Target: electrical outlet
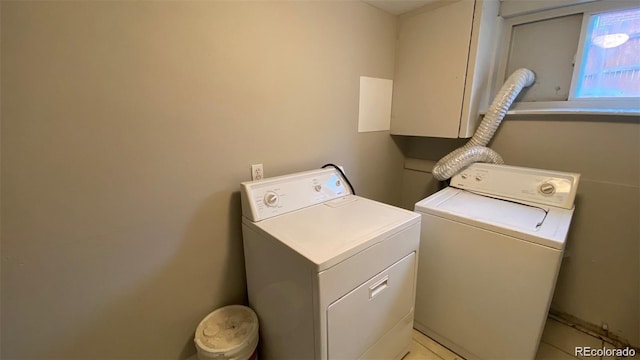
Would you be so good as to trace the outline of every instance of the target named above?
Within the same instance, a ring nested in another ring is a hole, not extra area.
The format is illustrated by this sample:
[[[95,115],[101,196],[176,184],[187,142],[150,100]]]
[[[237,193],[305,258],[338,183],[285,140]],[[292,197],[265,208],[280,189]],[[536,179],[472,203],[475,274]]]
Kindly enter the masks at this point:
[[[263,179],[264,174],[263,171],[263,164],[252,164],[251,167],[251,177],[252,181],[260,180]]]

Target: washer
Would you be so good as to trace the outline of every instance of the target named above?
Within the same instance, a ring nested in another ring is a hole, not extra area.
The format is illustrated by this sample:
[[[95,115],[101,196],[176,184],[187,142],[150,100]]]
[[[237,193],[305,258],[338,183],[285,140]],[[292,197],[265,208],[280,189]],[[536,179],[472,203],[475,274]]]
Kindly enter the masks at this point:
[[[257,312],[260,329],[260,357],[267,359],[338,359],[376,358],[399,359],[409,351],[412,333],[420,226],[419,214],[351,194],[337,169],[322,169],[241,184],[242,224],[249,304]]]
[[[552,297],[574,208],[573,204],[580,174],[565,173],[500,165],[472,164],[451,179],[450,186],[417,203],[414,209],[422,215],[422,227],[415,321],[416,328],[467,359],[534,359],[544,326]]]

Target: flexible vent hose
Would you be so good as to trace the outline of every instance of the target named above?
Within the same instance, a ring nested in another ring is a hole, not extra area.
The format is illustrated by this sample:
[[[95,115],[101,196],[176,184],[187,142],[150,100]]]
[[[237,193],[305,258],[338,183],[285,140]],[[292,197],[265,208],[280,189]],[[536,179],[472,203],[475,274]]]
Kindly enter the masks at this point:
[[[442,181],[450,178],[463,168],[475,162],[485,162],[497,164],[504,164],[502,157],[497,153],[486,146],[493,136],[514,100],[523,88],[532,85],[535,79],[534,73],[528,69],[523,68],[515,71],[506,81],[498,93],[470,141],[463,146],[450,153],[438,161],[435,166],[432,173],[435,179]]]

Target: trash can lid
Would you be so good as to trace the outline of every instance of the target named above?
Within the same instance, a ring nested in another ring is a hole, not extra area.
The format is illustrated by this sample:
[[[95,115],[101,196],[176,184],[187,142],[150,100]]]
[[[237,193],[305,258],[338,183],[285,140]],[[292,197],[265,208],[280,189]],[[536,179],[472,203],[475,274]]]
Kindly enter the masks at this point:
[[[254,311],[246,306],[238,305],[230,305],[218,309],[206,316],[199,324],[196,331],[195,338],[196,345],[202,350],[213,353],[223,353],[236,350],[243,347],[252,342],[258,335],[258,320]]]

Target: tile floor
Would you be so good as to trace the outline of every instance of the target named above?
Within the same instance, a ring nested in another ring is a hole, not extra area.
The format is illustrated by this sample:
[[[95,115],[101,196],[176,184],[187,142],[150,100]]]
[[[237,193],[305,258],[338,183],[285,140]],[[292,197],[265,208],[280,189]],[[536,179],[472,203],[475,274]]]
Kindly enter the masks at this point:
[[[613,357],[600,357],[585,358],[574,356],[574,351],[576,346],[589,347],[596,349],[609,348],[615,348],[615,346],[600,339],[587,334],[553,319],[549,318],[546,323],[541,342],[537,353],[536,360],[564,360],[587,359],[608,360],[617,358]],[[414,330],[412,343],[410,353],[405,356],[402,360],[462,360],[462,357],[454,353],[418,331]],[[634,357],[633,359],[640,359],[640,354]]]
[[[426,336],[414,329],[413,332],[413,339],[410,351],[402,360],[462,360],[463,358]]]

